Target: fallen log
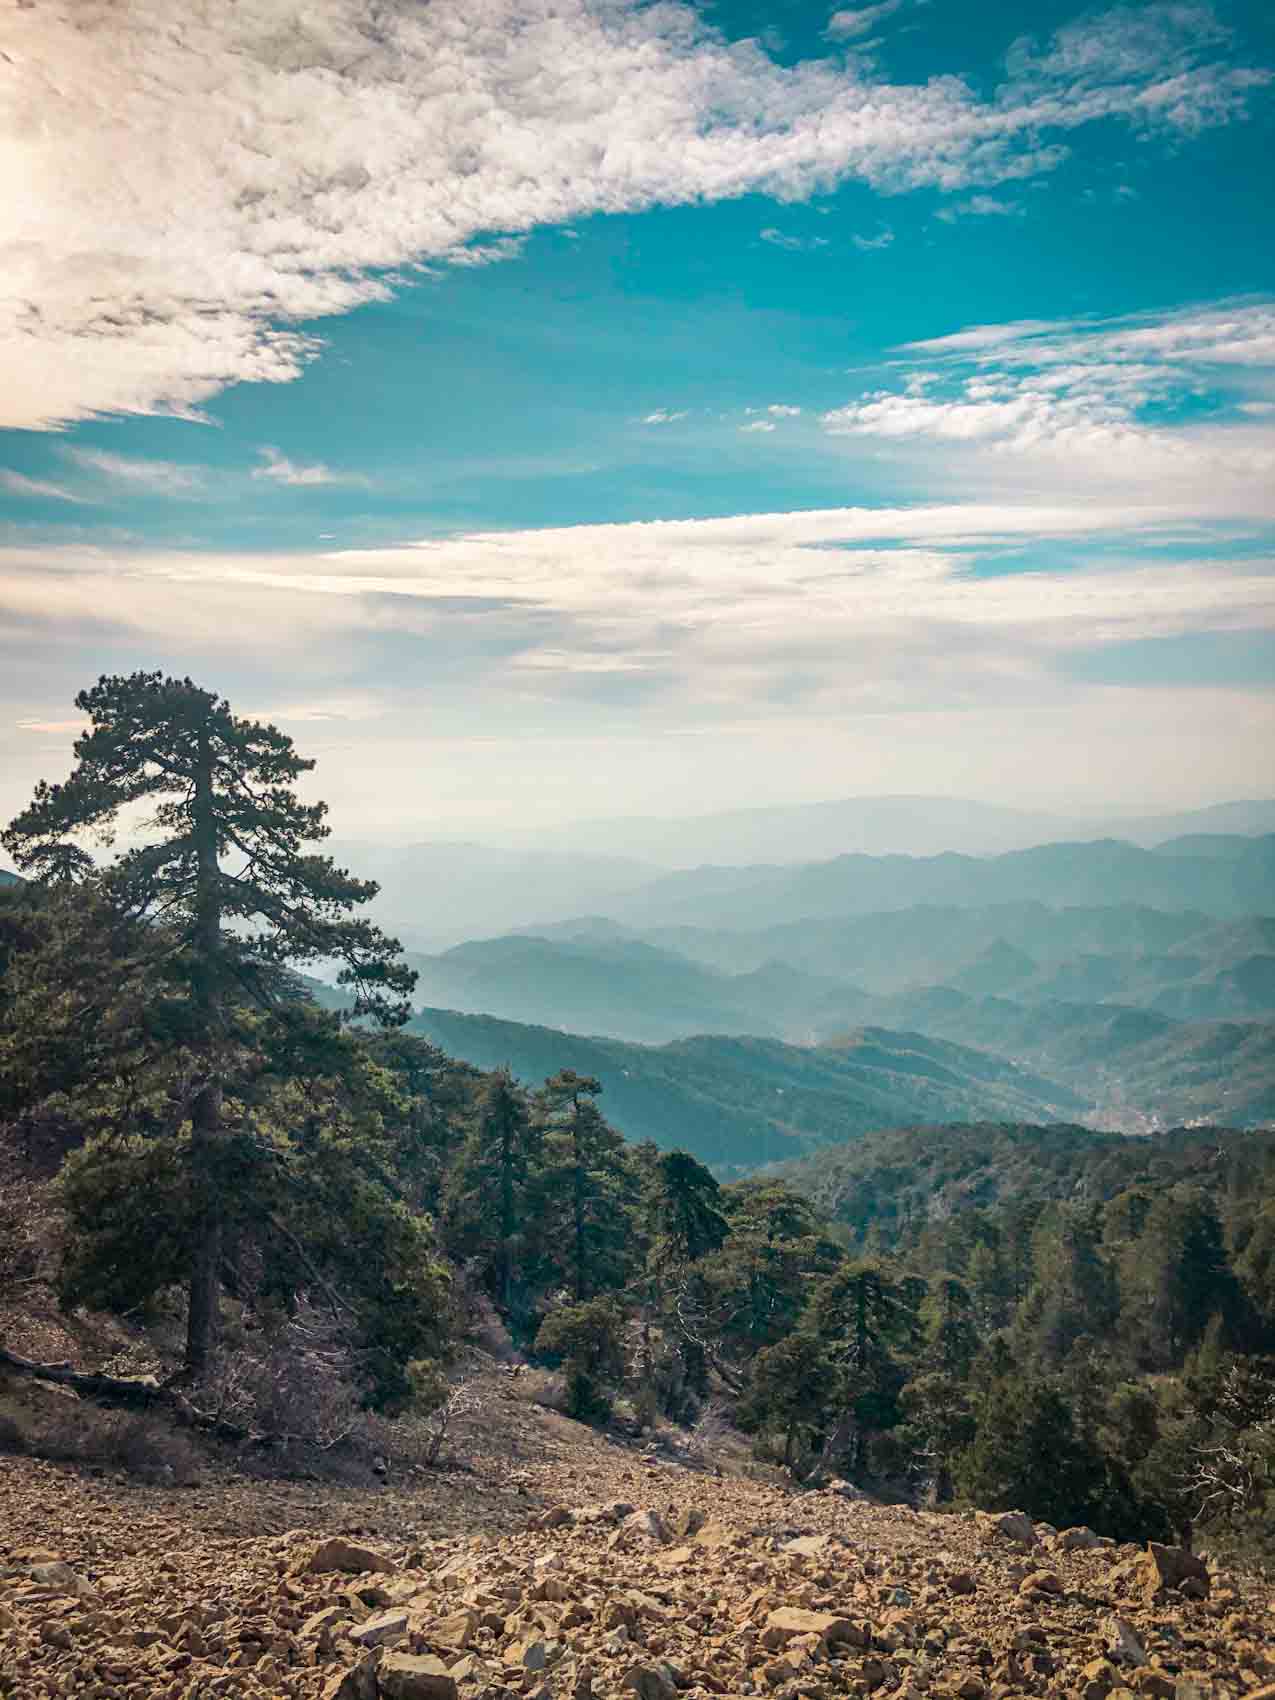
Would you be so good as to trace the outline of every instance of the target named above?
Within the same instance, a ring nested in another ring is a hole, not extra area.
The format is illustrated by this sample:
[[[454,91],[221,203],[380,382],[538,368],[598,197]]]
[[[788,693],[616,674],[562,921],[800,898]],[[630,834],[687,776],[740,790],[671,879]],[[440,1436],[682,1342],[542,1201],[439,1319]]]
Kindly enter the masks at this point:
[[[75,1371],[67,1363],[42,1363],[24,1357],[0,1345],[0,1370],[70,1389],[79,1396],[97,1403],[141,1409],[161,1410],[172,1416],[180,1425],[208,1433],[236,1445],[246,1444],[263,1446],[274,1444],[277,1437],[256,1433],[217,1415],[201,1411],[176,1388],[148,1380],[119,1378],[92,1372]]]

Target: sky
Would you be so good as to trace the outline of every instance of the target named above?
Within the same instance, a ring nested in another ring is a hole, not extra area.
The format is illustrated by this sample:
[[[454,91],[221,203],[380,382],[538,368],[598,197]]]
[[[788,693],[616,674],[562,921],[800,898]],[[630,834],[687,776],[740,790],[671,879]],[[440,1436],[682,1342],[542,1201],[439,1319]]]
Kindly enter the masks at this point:
[[[186,673],[294,735],[345,838],[487,837],[601,815],[674,814],[860,794],[925,793],[1042,807],[1186,807],[1275,790],[1275,13],[1265,0],[1088,8],[1043,0],[896,0],[839,9],[792,0],[638,4],[626,0],[44,0],[0,14],[0,816],[70,768],[77,691],[106,671]]]

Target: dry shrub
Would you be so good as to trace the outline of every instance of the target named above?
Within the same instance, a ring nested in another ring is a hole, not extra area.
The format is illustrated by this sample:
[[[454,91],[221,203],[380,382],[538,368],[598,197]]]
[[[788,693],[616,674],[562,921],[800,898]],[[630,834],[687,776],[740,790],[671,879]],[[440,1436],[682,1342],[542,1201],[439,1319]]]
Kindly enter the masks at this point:
[[[567,1410],[567,1387],[565,1374],[538,1368],[519,1366],[519,1373],[511,1375],[509,1385],[513,1396],[529,1404],[563,1413]]]
[[[305,1304],[296,1313],[243,1336],[243,1344],[224,1356],[216,1374],[201,1391],[197,1401],[201,1410],[267,1440],[285,1456],[290,1448],[312,1453],[333,1452],[357,1434],[361,1420],[359,1397],[350,1379],[348,1351],[329,1320]]]

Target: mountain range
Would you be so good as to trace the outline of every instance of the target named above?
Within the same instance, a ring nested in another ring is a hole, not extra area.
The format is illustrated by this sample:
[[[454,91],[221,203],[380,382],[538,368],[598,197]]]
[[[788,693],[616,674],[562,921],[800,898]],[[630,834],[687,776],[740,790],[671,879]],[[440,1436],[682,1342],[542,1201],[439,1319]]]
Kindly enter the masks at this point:
[[[991,855],[1061,840],[1089,840],[1110,835],[1146,848],[1188,834],[1257,834],[1275,832],[1275,800],[1249,800],[1156,814],[1106,810],[1053,812],[1006,807],[963,798],[908,795],[887,795],[738,809],[688,817],[628,817],[567,822],[559,828],[526,833],[521,840],[523,849],[632,857],[671,868],[713,863],[788,862],[825,859],[845,853],[931,855],[950,850],[971,855]]]
[[[1047,1120],[1076,1115],[1086,1100],[1065,1086],[981,1051],[918,1035],[863,1028],[820,1047],[797,1047],[761,1037],[700,1036],[651,1047],[435,1009],[423,1009],[408,1028],[458,1058],[485,1069],[505,1067],[531,1085],[567,1067],[601,1080],[606,1117],[628,1138],[687,1150],[726,1178],[899,1121],[984,1119]]]
[[[547,925],[595,913],[644,929],[667,925],[749,927],[817,916],[856,914],[930,903],[965,906],[1012,900],[1074,905],[1109,905],[1132,901],[1166,909],[1191,908],[1226,917],[1262,911],[1271,905],[1275,803],[1234,803],[1205,811],[1122,822],[1119,838],[1095,837],[1093,826],[1062,832],[1070,823],[950,799],[876,799],[713,817],[713,834],[654,841],[638,822],[608,850],[591,848],[587,831],[557,847],[503,848],[481,843],[434,842],[397,846],[331,841],[336,859],[381,883],[375,916],[414,949],[435,952],[470,938]],[[738,825],[763,820],[765,832]],[[1003,816],[1015,822],[1007,842]]]
[[[1275,1014],[1275,917],[1219,922],[1198,912],[1172,914],[1136,907],[1056,911],[1031,903],[964,910],[933,906],[844,920],[799,922],[755,932],[664,928],[644,937],[605,921],[560,925],[547,937],[521,933],[467,942],[439,955],[410,955],[422,1004],[646,1042],[708,1032],[744,1032],[808,1043],[862,1022],[946,1033],[948,1019],[976,1023],[969,1042],[994,1042],[1004,1021],[996,1004],[990,1009],[991,1033],[979,1006],[989,999],[1027,1007],[1053,1003],[1127,1005],[1185,1020],[1249,1020]]]

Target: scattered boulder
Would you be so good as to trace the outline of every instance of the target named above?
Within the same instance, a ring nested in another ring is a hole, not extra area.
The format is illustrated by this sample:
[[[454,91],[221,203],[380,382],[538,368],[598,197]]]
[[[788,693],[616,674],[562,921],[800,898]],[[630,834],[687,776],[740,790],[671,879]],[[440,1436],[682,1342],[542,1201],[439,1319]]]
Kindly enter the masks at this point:
[[[1209,1572],[1203,1560],[1186,1549],[1149,1542],[1142,1566],[1142,1591],[1149,1601],[1175,1590],[1183,1591],[1183,1584],[1197,1584],[1186,1590],[1188,1597],[1207,1598],[1210,1590]]]
[[[766,1619],[761,1638],[764,1646],[773,1649],[783,1648],[796,1637],[815,1635],[821,1644],[828,1646],[840,1644],[865,1645],[867,1637],[860,1627],[843,1616],[809,1610],[785,1607],[771,1611]]]
[[[1057,1549],[1064,1552],[1092,1550],[1110,1543],[1105,1541],[1086,1526],[1075,1526],[1060,1532],[1054,1539],[1054,1544]]]
[[[1126,1666],[1139,1667],[1145,1665],[1148,1661],[1146,1648],[1139,1634],[1127,1620],[1119,1617],[1110,1617],[1104,1625],[1107,1658]]]
[[[294,1567],[296,1571],[310,1574],[331,1572],[360,1573],[392,1573],[395,1568],[394,1563],[383,1553],[373,1548],[353,1542],[342,1536],[332,1536],[300,1556]]]
[[[651,1509],[642,1509],[631,1512],[624,1517],[621,1526],[625,1532],[664,1545],[668,1543],[669,1534],[659,1514]]]
[[[1024,1577],[1019,1586],[1019,1594],[1030,1597],[1053,1596],[1062,1595],[1065,1591],[1062,1579],[1053,1571],[1037,1570]]]
[[[1026,1514],[1020,1511],[1009,1511],[993,1517],[990,1524],[991,1533],[1026,1547],[1034,1546],[1037,1539],[1033,1522]]]
[[[393,1642],[406,1636],[410,1614],[402,1608],[382,1612],[349,1631],[349,1638],[357,1644],[368,1648]]]
[[[387,1654],[382,1658],[376,1674],[380,1700],[456,1700],[457,1692],[456,1680],[439,1659],[431,1655],[416,1655],[395,1651]]]
[[[669,1665],[661,1664],[635,1664],[628,1669],[622,1679],[622,1687],[635,1693],[639,1700],[675,1700],[678,1689]]]

